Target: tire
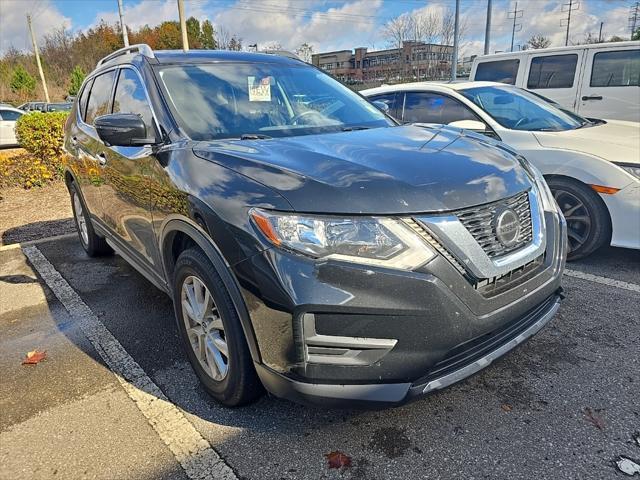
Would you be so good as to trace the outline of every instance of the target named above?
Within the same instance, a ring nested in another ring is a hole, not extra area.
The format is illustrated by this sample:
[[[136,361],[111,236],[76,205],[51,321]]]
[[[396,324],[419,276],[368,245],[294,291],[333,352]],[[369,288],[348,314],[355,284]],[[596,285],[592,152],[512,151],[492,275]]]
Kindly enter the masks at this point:
[[[107,243],[104,238],[96,234],[91,219],[81,195],[80,195],[74,182],[69,185],[69,190],[74,219],[80,242],[85,251],[89,257],[94,257],[113,254],[113,249]]]
[[[174,308],[180,334],[185,349],[192,366],[203,385],[210,395],[220,403],[229,407],[234,407],[249,404],[258,398],[264,391],[257,376],[236,308],[223,281],[205,254],[199,248],[189,248],[181,253],[176,263],[173,287]],[[208,291],[211,302],[204,301]],[[202,308],[207,303],[211,308]],[[204,316],[197,313],[205,311]]]
[[[567,257],[568,262],[586,257],[611,240],[611,223],[607,208],[602,199],[588,186],[578,181],[559,177],[555,178],[551,177],[547,181],[555,199],[563,213],[567,222],[567,226],[569,251]]]

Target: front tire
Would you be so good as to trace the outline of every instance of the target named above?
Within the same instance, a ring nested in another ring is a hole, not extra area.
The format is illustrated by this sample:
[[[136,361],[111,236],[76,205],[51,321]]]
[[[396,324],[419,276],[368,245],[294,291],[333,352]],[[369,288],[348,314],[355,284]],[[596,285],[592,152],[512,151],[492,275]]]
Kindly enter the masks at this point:
[[[589,255],[609,241],[611,237],[611,221],[605,204],[595,191],[588,186],[580,182],[566,178],[555,178],[551,177],[547,182],[567,222],[568,244],[569,249],[567,257],[567,261],[574,261]]]
[[[204,253],[199,248],[190,248],[181,253],[176,263],[173,290],[174,307],[180,334],[189,359],[197,375],[207,391],[221,404],[232,407],[248,404],[255,400],[263,391],[255,370],[238,314],[227,289],[220,276]]]
[[[104,238],[97,235],[94,229],[89,213],[79,192],[75,184],[72,182],[69,186],[69,190],[74,218],[80,242],[85,251],[89,257],[95,257],[105,255],[111,255],[113,251]]]

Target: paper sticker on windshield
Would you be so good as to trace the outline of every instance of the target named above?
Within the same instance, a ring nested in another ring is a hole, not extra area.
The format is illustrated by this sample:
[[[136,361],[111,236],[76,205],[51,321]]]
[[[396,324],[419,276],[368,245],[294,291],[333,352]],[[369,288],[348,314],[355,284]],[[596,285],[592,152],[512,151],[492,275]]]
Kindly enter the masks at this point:
[[[256,79],[256,77],[250,76],[248,78],[248,83],[249,101],[254,102],[270,102],[271,100],[270,82],[271,78],[267,77],[260,79]]]

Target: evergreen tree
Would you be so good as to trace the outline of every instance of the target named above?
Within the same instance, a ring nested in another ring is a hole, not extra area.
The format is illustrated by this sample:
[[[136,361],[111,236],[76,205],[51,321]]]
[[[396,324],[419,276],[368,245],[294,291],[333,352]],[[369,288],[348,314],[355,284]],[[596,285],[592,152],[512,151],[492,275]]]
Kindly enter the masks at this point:
[[[215,32],[212,24],[209,20],[205,20],[202,25],[201,31],[202,43],[202,48],[207,49],[216,49],[217,47],[215,39]]]
[[[82,68],[79,66],[75,66],[71,73],[70,78],[70,86],[68,91],[69,95],[73,96],[77,95],[79,90],[86,75]]]
[[[30,95],[35,91],[36,82],[35,78],[26,71],[22,65],[19,65],[14,69],[10,83],[11,91],[23,98],[25,98]]]

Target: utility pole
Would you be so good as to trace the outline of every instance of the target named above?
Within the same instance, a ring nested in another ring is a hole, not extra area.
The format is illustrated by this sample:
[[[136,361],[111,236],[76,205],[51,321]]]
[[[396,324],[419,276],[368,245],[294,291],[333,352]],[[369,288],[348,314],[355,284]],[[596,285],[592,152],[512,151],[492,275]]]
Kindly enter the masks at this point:
[[[123,13],[123,4],[122,0],[118,0],[118,6],[120,22],[123,38],[124,46],[128,48],[129,44],[127,28],[124,22]]]
[[[457,74],[457,62],[458,58],[459,36],[459,14],[460,0],[456,0],[455,7],[455,12],[454,35],[454,40],[452,60],[451,71],[451,80],[456,82]]]
[[[186,52],[189,51],[189,47],[187,31],[186,26],[186,20],[184,10],[184,0],[177,0],[182,37],[183,50]]]
[[[32,22],[31,15],[27,14],[26,16],[32,42],[36,59],[36,61],[43,87],[46,102],[50,104],[50,100],[48,91],[40,59],[39,52],[35,37],[32,26]]]
[[[630,11],[629,24],[631,31],[631,35],[630,39],[632,39],[637,27],[638,21],[640,17],[640,1],[636,1],[635,4],[630,7]]]
[[[569,2],[562,5],[562,12],[567,12],[568,15],[566,21],[566,31],[565,46],[568,46],[569,39],[570,27],[571,15],[572,11],[579,9],[579,3],[575,0],[569,0]],[[561,26],[563,26],[562,22],[566,20],[562,19],[561,22]]]
[[[603,23],[605,22],[600,22],[600,27],[599,32],[598,43],[601,43],[602,41],[602,35]]]
[[[510,51],[513,52],[515,33],[521,31],[522,24],[517,24],[517,19],[522,18],[523,14],[523,10],[518,10],[518,2],[515,2],[515,6],[513,12],[508,12],[508,18],[512,18],[513,20],[511,43]]]
[[[492,0],[488,0],[487,5],[486,25],[485,32],[484,53],[485,55],[489,54],[490,48],[490,38],[491,22],[492,4]]]

